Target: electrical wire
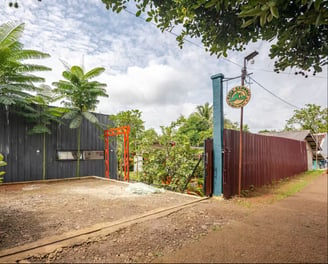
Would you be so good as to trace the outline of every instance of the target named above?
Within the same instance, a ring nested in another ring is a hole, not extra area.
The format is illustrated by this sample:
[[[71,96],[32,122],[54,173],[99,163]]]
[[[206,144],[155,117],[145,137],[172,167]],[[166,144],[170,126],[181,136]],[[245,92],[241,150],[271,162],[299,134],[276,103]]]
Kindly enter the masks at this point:
[[[182,40],[190,44],[202,49],[203,51],[204,47],[203,46],[196,43],[192,41],[185,38]],[[220,57],[221,59],[231,63],[239,67],[241,67],[243,66],[229,59],[222,57]],[[153,22],[152,21],[148,22],[146,20],[144,17],[139,16],[136,18],[138,18],[144,21],[145,22],[150,23],[155,26],[157,27],[157,25]],[[180,36],[179,35],[175,33],[170,30],[167,29],[164,31],[176,37]],[[125,7],[124,11],[133,16],[136,17],[135,13],[134,13],[126,8]]]
[[[268,89],[266,88],[261,84],[255,80],[251,77],[249,77],[251,80],[259,86],[270,94],[286,104],[292,107],[297,109],[301,109],[301,108],[289,102],[275,94]]]
[[[251,77],[249,75],[251,74],[248,74],[249,79],[250,79],[259,86],[267,92],[278,99],[279,100],[288,105],[296,109],[302,109],[297,106],[289,102],[275,94],[266,88]],[[199,48],[203,49],[203,46],[200,45],[190,40],[186,39],[184,39],[184,41]],[[220,58],[235,65],[239,67],[243,66],[233,61],[223,57]],[[236,76],[238,77],[227,78],[226,77],[224,81],[228,82],[235,79],[240,78],[240,76]],[[175,36],[176,37],[178,37],[178,34],[177,34],[171,31],[173,30],[164,30],[168,33]],[[133,12],[127,9],[124,9],[124,11],[131,15],[136,16]],[[276,72],[268,70],[262,69],[256,69],[259,71],[262,71],[274,73]],[[144,18],[140,16],[137,17],[145,22],[147,22],[145,18]],[[327,68],[327,78],[326,76],[327,82],[327,87],[328,85],[328,65]],[[150,21],[151,24],[157,27],[157,26],[154,22]],[[285,74],[289,74],[291,73],[287,73],[281,72]],[[319,78],[319,76],[312,76],[315,77]],[[320,78],[324,78],[326,77],[322,77]]]
[[[202,49],[205,47],[185,38],[183,40],[188,43]],[[242,67],[242,65],[224,57],[220,57],[220,59],[224,60],[231,63],[232,64],[236,65],[234,66]],[[278,74],[276,72],[271,70],[262,69],[248,68],[252,70],[267,72],[272,73]],[[139,16],[136,18],[138,18],[157,27],[157,25],[153,22],[152,21],[148,22],[146,20],[144,17]],[[133,16],[136,17],[136,14],[126,8],[125,7],[124,11]],[[180,36],[168,29],[164,31],[176,37]],[[311,76],[314,78],[328,78],[323,76]],[[290,75],[292,73],[282,72],[278,73],[281,74],[286,74]]]

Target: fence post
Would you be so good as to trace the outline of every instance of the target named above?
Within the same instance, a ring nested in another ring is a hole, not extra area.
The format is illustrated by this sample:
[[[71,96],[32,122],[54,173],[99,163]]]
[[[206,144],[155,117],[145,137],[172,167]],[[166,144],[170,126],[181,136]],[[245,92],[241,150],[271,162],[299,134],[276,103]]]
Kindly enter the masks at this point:
[[[222,156],[223,150],[223,130],[224,126],[223,117],[224,117],[223,112],[223,86],[222,84],[224,75],[220,73],[215,75],[211,76],[212,81],[213,95],[213,154],[214,168],[213,191],[213,195],[217,196],[222,195],[222,189],[223,167],[223,160]]]

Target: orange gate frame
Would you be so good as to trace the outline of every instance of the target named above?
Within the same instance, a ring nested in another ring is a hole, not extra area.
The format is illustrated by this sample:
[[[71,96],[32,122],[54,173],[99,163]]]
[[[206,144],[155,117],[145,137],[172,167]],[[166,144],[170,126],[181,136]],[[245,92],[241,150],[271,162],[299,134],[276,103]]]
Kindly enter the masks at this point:
[[[129,140],[130,126],[121,126],[123,127],[111,128],[109,129],[104,131],[105,145],[105,174],[106,178],[109,178],[109,137],[112,136],[123,135],[124,137],[124,179],[125,181],[129,181]]]

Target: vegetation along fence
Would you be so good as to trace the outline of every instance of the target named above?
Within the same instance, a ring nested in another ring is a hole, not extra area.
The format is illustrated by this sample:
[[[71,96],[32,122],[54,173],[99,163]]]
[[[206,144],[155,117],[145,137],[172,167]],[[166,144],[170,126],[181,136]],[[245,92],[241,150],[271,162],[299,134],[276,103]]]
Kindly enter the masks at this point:
[[[0,151],[8,165],[2,168],[7,172],[3,176],[5,182],[12,182],[38,180],[42,180],[43,142],[43,134],[29,135],[28,132],[33,126],[26,122],[25,119],[10,110],[5,110],[2,105],[0,108]],[[75,176],[77,154],[77,133],[76,129],[70,129],[67,124],[51,123],[50,128],[52,133],[46,136],[46,179],[69,178]],[[83,120],[81,131],[81,151],[80,176],[87,176],[92,175],[99,176],[104,176],[104,148],[103,131],[87,121]],[[117,164],[114,141],[110,147],[111,178],[116,178]],[[101,124],[109,125],[108,116],[100,114],[95,114]]]
[[[248,133],[243,132],[243,155],[241,187],[242,190],[249,190],[252,186],[257,187],[265,185],[284,178],[289,177],[307,170],[307,158],[306,143],[302,141]],[[223,193],[226,198],[238,194],[238,186],[239,144],[239,131],[229,130],[224,130],[224,155],[223,178]]]

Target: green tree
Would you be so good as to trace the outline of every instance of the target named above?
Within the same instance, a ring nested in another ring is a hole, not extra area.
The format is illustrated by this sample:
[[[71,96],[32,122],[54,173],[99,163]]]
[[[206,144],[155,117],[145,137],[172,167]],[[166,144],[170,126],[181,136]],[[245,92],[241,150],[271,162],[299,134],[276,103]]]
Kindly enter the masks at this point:
[[[28,132],[29,135],[36,134],[41,134],[43,143],[42,160],[42,179],[45,180],[46,178],[46,135],[51,133],[50,126],[52,122],[60,122],[60,118],[62,115],[64,110],[60,108],[54,107],[50,107],[49,105],[59,99],[52,91],[50,87],[45,85],[41,85],[38,91],[37,95],[31,98],[31,102],[34,107],[28,112],[23,115],[34,125]]]
[[[197,112],[195,112],[203,118],[203,119],[207,120],[210,126],[212,125],[213,119],[213,106],[207,102],[203,105],[200,105],[196,107]]]
[[[289,119],[287,121],[285,128],[285,130],[309,130],[312,132],[310,133],[328,132],[328,108],[321,109],[321,106],[313,104],[306,104],[305,108],[294,110],[294,115]]]
[[[44,78],[33,75],[31,72],[52,70],[50,68],[43,66],[29,63],[25,63],[22,61],[29,59],[37,59],[50,57],[48,54],[34,50],[23,49],[23,45],[19,40],[24,32],[24,24],[17,24],[13,22],[8,22],[0,25],[0,103],[7,106],[10,105],[26,106],[28,103],[26,99],[34,96],[27,92],[36,90],[34,83],[43,82]]]
[[[178,132],[179,122],[180,118],[177,122],[172,122],[170,126],[165,127],[161,126],[161,135],[156,137],[159,142],[153,142],[148,149],[144,151],[144,160],[142,180],[148,183],[168,185],[171,190],[182,191],[197,162],[197,161],[202,150],[197,148],[191,147],[190,140],[187,135],[182,134]],[[198,170],[202,171],[201,166]]]
[[[141,135],[145,128],[144,125],[144,121],[140,118],[142,117],[142,113],[141,111],[137,109],[133,109],[133,110],[122,111],[116,114],[117,115],[112,115],[108,118],[113,122],[115,127],[124,126],[130,126],[130,151],[136,153],[137,151],[137,147],[138,141]]]
[[[139,147],[143,132],[145,128],[144,126],[144,122],[141,118],[143,113],[137,109],[122,111],[114,115],[112,115],[108,118],[113,122],[115,127],[126,126],[130,126],[129,143],[129,152],[137,155],[141,154]],[[123,137],[117,137],[117,142],[118,146],[117,149],[117,153],[119,166],[119,175],[122,175],[123,171],[123,148],[124,150],[123,143]]]
[[[81,126],[84,118],[94,124],[99,125],[99,122],[95,115],[90,112],[94,110],[99,102],[98,97],[108,97],[105,88],[107,85],[99,82],[89,80],[98,76],[105,71],[105,68],[100,67],[92,69],[85,73],[83,69],[79,66],[72,66],[70,69],[68,66],[62,74],[65,80],[61,80],[52,84],[57,88],[53,90],[67,100],[62,102],[68,109],[66,113],[61,117],[70,121],[69,127],[72,129],[77,129],[77,157],[76,176],[80,177],[80,150]]]
[[[162,31],[175,29],[180,47],[182,47],[185,37],[200,38],[206,50],[213,54],[227,56],[227,50],[243,51],[248,43],[260,40],[273,42],[269,56],[275,60],[275,71],[281,71],[289,67],[296,67],[306,71],[312,69],[314,73],[322,71],[322,66],[327,65],[328,45],[328,29],[327,25],[328,17],[328,0],[297,0],[293,1],[275,0],[256,1],[250,0],[246,1],[240,0],[181,0],[177,1],[173,0],[162,1],[150,0],[135,0],[137,10],[135,15],[139,16],[144,12],[147,16],[146,21],[153,21]],[[102,0],[106,7],[118,13],[127,8],[129,0]]]
[[[178,133],[181,135],[185,135],[189,140],[191,146],[203,146],[203,143],[206,138],[211,137],[212,131],[213,131],[212,127],[212,123],[205,117],[199,114],[199,112],[193,112],[186,120],[184,117],[180,117],[178,121],[181,124],[178,129]]]
[[[143,171],[138,178],[140,181],[148,183],[152,183],[154,182],[156,177],[155,176],[157,173],[157,169],[158,163],[155,162],[155,154],[157,151],[159,147],[159,137],[156,131],[153,128],[151,129],[144,130],[141,136],[140,141],[139,151],[143,158]]]

